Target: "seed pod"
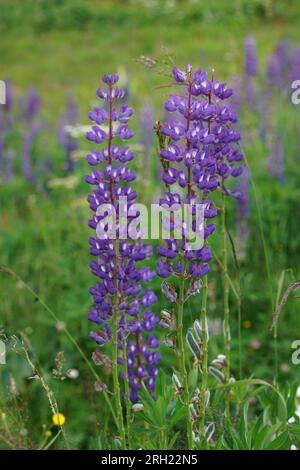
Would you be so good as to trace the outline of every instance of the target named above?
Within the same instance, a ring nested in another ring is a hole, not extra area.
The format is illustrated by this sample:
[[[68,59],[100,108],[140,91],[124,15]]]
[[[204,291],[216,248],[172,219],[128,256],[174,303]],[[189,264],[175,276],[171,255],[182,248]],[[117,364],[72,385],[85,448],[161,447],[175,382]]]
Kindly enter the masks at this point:
[[[209,366],[208,369],[208,371],[218,382],[223,383],[225,382],[225,377],[223,373],[218,369],[212,366]]]
[[[211,439],[215,431],[215,424],[212,422],[205,427],[204,435],[207,442],[209,442]]]
[[[200,360],[202,356],[202,352],[199,346],[194,337],[193,332],[191,329],[189,329],[186,335],[186,340],[189,347],[191,351],[195,357],[198,361]]]
[[[198,420],[198,416],[193,404],[190,404],[189,407],[191,417],[193,421],[197,421]]]
[[[177,392],[181,392],[182,388],[182,386],[176,374],[174,373],[173,372],[172,379],[172,380],[174,387]]]

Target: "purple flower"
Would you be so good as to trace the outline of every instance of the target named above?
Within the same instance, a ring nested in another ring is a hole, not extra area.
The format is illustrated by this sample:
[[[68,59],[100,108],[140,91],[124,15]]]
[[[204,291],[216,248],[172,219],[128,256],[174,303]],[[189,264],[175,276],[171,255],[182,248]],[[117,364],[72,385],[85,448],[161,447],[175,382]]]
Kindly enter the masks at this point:
[[[40,110],[40,104],[41,104],[39,95],[35,88],[31,87],[23,97],[21,101],[22,116],[25,121],[32,121],[38,114]]]
[[[270,174],[273,178],[277,179],[280,183],[284,183],[284,149],[282,141],[280,137],[273,137],[272,141],[268,161],[268,166]]]
[[[98,89],[97,96],[104,101],[104,108],[94,108],[88,115],[94,123],[91,131],[87,133],[87,139],[96,144],[102,144],[101,150],[93,149],[87,156],[87,160],[92,169],[92,173],[86,177],[86,181],[94,188],[88,199],[93,215],[88,225],[96,232],[95,236],[90,238],[90,253],[97,258],[90,263],[92,273],[99,279],[96,285],[90,289],[94,304],[87,318],[99,328],[91,333],[91,337],[99,346],[103,346],[112,339],[111,325],[115,299],[118,299],[118,334],[120,355],[117,363],[123,365],[122,342],[126,341],[127,360],[130,390],[130,397],[133,402],[138,401],[138,394],[143,382],[153,396],[157,370],[155,366],[161,357],[152,351],[158,347],[158,341],[149,333],[153,331],[158,321],[151,309],[157,298],[151,290],[142,287],[156,276],[147,266],[138,269],[138,262],[149,259],[153,253],[151,247],[142,243],[140,239],[134,242],[128,239],[128,225],[124,238],[117,218],[116,225],[116,239],[106,230],[107,226],[102,215],[98,211],[102,204],[110,204],[115,210],[116,214],[120,214],[120,197],[127,197],[127,204],[132,206],[137,196],[129,184],[136,176],[131,172],[128,163],[133,160],[134,155],[127,146],[122,146],[122,141],[131,139],[134,132],[128,129],[127,122],[134,111],[125,104],[118,105],[117,101],[124,97],[123,90],[114,86],[118,81],[118,75],[104,75],[103,82],[107,85],[104,90]],[[105,132],[99,125],[106,125]],[[122,124],[114,126],[117,121]]]

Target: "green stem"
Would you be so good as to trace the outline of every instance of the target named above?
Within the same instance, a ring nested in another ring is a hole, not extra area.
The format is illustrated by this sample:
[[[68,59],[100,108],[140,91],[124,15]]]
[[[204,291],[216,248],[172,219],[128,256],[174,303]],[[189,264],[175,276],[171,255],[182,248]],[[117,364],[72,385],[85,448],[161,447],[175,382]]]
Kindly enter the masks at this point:
[[[126,344],[126,340],[125,337],[122,341],[123,359],[124,376],[125,392],[126,414],[127,436],[128,444],[128,448],[131,449],[132,447],[132,443],[131,422],[131,410],[132,406],[130,400],[129,379],[128,369],[127,356]]]
[[[204,436],[205,420],[206,409],[205,408],[205,398],[207,389],[208,375],[208,351],[207,328],[207,297],[208,285],[207,276],[203,276],[202,299],[201,317],[202,331],[202,354],[203,352],[202,361],[202,378],[200,394],[199,420],[199,432],[201,436]]]
[[[123,450],[126,449],[126,440],[125,433],[122,410],[120,387],[119,381],[118,370],[118,327],[119,323],[118,314],[118,284],[117,277],[115,274],[114,279],[115,289],[115,293],[113,299],[112,331],[112,372],[114,389],[114,393],[118,430],[120,434],[121,445]],[[118,240],[114,240],[115,260],[115,267],[118,263]]]
[[[229,317],[230,319],[229,302],[229,293],[228,270],[228,259],[227,244],[226,221],[226,208],[224,186],[224,182],[222,179],[222,221],[221,219],[222,227],[222,236],[223,244],[222,248],[223,266],[223,295],[224,317],[224,341],[226,361],[225,376],[225,383],[228,384],[230,376],[230,357],[231,345],[230,324]],[[225,403],[226,407],[226,414],[228,418],[230,414],[230,408],[229,395],[230,394],[226,393]]]
[[[184,289],[185,279],[183,274],[180,278],[179,294],[178,307],[178,321],[177,328],[178,348],[179,364],[181,379],[183,383],[183,399],[186,412],[187,426],[188,449],[193,449],[192,424],[192,420],[189,409],[189,405],[190,401],[188,383],[187,373],[185,363],[185,348],[183,336],[183,316],[184,294]]]

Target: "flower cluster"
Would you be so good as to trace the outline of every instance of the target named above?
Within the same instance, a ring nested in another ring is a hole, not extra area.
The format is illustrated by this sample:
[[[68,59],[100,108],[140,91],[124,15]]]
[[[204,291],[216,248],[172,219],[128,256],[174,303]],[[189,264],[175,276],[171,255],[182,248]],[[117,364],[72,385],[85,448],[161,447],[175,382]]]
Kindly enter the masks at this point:
[[[236,177],[241,174],[243,168],[238,165],[243,158],[236,144],[240,140],[240,135],[231,125],[236,122],[236,117],[229,107],[223,103],[232,95],[232,90],[228,88],[226,84],[213,79],[209,81],[207,73],[199,69],[194,72],[188,64],[185,71],[173,68],[173,76],[176,82],[182,86],[182,94],[171,95],[165,104],[166,111],[179,113],[184,118],[179,121],[168,121],[161,125],[160,131],[164,138],[160,154],[164,169],[163,180],[168,189],[160,203],[164,207],[173,207],[185,203],[193,207],[197,204],[203,204],[205,223],[202,227],[196,225],[195,217],[192,223],[193,232],[196,233],[203,228],[205,241],[214,232],[215,226],[211,221],[218,213],[210,197],[211,193],[221,187],[226,191],[224,182],[230,175]],[[208,263],[213,256],[207,243],[199,250],[186,249],[185,238],[186,233],[183,226],[182,240],[166,239],[166,246],[158,248],[158,252],[161,257],[158,263],[157,272],[161,277],[166,278],[172,274],[180,275],[186,267],[190,277],[194,279],[206,275],[209,271]],[[178,261],[178,255],[184,253],[183,258]],[[191,208],[193,218],[196,212]]]
[[[104,75],[103,80],[106,87],[97,91],[97,95],[103,103],[103,108],[94,108],[88,115],[93,124],[92,128],[87,134],[87,139],[96,144],[103,144],[101,150],[92,150],[87,156],[87,160],[94,171],[85,179],[94,189],[88,197],[90,207],[94,214],[88,224],[96,233],[96,237],[90,237],[90,253],[98,259],[91,262],[91,271],[100,280],[90,290],[94,300],[94,305],[88,315],[88,319],[98,326],[91,334],[91,338],[101,347],[111,340],[112,334],[111,324],[115,303],[117,303],[119,352],[118,364],[124,366],[121,352],[123,343],[126,339],[127,359],[131,401],[136,402],[142,381],[153,395],[157,371],[156,365],[160,358],[156,351],[159,345],[157,340],[151,333],[158,321],[151,309],[156,300],[155,294],[148,289],[143,289],[142,285],[150,281],[156,275],[147,267],[137,268],[137,262],[148,259],[152,254],[151,248],[139,239],[132,241],[128,240],[128,224],[125,237],[123,231],[121,237],[121,211],[120,198],[126,198],[128,213],[138,194],[129,186],[136,176],[127,164],[134,159],[134,154],[125,143],[133,136],[133,131],[128,128],[128,122],[133,113],[132,109],[123,103],[116,109],[115,102],[123,98],[124,90],[116,86],[118,75]],[[115,232],[116,238],[111,236],[106,221],[107,211],[100,215],[98,210],[103,204],[113,206],[116,212]],[[99,237],[98,226],[103,228],[103,236]],[[95,168],[99,163],[101,168]]]

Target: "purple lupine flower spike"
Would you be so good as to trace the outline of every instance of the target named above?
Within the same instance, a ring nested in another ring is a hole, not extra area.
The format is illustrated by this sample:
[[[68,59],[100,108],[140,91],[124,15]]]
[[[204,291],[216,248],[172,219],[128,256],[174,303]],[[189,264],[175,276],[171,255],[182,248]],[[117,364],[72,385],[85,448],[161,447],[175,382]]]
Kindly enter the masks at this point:
[[[140,165],[141,180],[142,188],[145,188],[149,180],[150,162],[150,157],[153,144],[153,131],[154,113],[153,108],[150,102],[147,102],[142,108],[140,112],[140,142],[142,146],[142,156],[141,160]]]
[[[79,121],[79,111],[77,103],[73,97],[69,97],[67,101],[67,108],[65,113],[59,117],[58,121],[57,132],[57,139],[60,146],[64,148],[66,157],[65,158],[65,166],[64,170],[66,174],[73,172],[75,168],[75,162],[73,156],[74,152],[78,149],[78,144],[75,137],[71,135],[68,129],[68,126],[74,127]],[[103,123],[98,119],[96,120],[97,124]]]
[[[245,255],[247,241],[249,234],[248,222],[249,214],[249,170],[245,167],[242,174],[239,179],[234,191],[236,199],[236,210],[237,232],[237,244],[236,242],[237,250],[237,256],[240,261],[244,259]]]
[[[300,80],[300,49],[295,49],[292,54],[291,58],[290,71],[289,76],[290,82],[297,81],[295,80]]]
[[[23,175],[29,182],[34,183],[36,182],[36,176],[33,171],[32,166],[32,149],[34,142],[43,127],[38,123],[32,123],[30,130],[26,132],[23,139],[22,156],[22,169]]]
[[[113,304],[117,289],[118,307],[118,333],[120,354],[118,364],[123,366],[122,349],[122,342],[126,341],[128,371],[130,391],[130,399],[135,403],[138,399],[138,394],[143,382],[151,394],[154,395],[155,379],[158,371],[157,366],[160,357],[157,351],[158,344],[152,333],[158,321],[151,309],[157,298],[149,289],[144,290],[143,286],[156,275],[147,267],[138,268],[138,262],[150,258],[153,250],[139,239],[133,241],[128,239],[128,225],[122,230],[117,216],[116,228],[116,238],[122,238],[118,244],[119,248],[116,252],[115,240],[99,212],[103,204],[109,204],[119,216],[121,209],[121,198],[127,198],[127,209],[132,208],[137,195],[129,185],[135,178],[135,174],[131,172],[129,163],[135,157],[127,144],[133,134],[127,123],[134,111],[125,104],[119,101],[123,99],[124,91],[116,86],[119,79],[117,74],[103,76],[103,82],[108,86],[97,91],[97,95],[103,103],[103,108],[95,108],[88,114],[93,127],[87,134],[87,141],[101,145],[101,150],[92,150],[87,156],[87,161],[92,168],[92,173],[85,178],[94,189],[87,199],[94,214],[89,223],[90,228],[96,231],[96,235],[90,238],[90,253],[98,259],[90,263],[92,273],[98,278],[97,284],[89,289],[95,302],[87,318],[96,325],[97,329],[91,333],[91,338],[101,347],[111,340],[112,334],[111,327]],[[100,350],[96,350],[96,357],[102,354]]]
[[[254,38],[250,36],[248,36],[245,40],[245,57],[244,68],[245,74],[249,76],[256,77],[258,74],[258,62],[256,48],[256,42]]]
[[[245,51],[244,74],[244,80],[245,94],[248,105],[252,107],[255,106],[257,99],[257,92],[253,78],[254,79],[258,74],[258,62],[256,50],[256,43],[253,37],[248,36],[245,40]]]
[[[6,93],[5,100],[5,104],[3,105],[4,109],[6,112],[10,112],[12,108],[13,104],[13,91],[11,79],[6,79],[5,82],[5,95]]]
[[[38,114],[40,110],[41,103],[40,96],[36,89],[32,87],[31,87],[24,96],[21,101],[21,104],[22,116],[25,121],[32,121]]]

